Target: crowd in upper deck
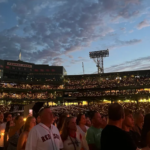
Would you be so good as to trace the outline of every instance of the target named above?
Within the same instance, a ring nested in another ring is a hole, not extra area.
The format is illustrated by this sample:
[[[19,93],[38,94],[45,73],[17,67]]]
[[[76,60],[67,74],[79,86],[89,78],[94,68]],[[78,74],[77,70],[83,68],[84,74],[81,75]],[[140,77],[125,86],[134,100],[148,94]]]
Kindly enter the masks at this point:
[[[56,93],[39,92],[41,93],[30,93],[32,92],[26,93],[15,93],[11,92],[7,93],[5,92],[1,92],[0,95],[0,99],[25,99],[23,100],[30,99],[55,99],[57,97],[62,97],[62,94],[60,93],[54,94]]]
[[[68,95],[68,96],[73,97],[92,97],[107,96],[113,96],[117,95],[115,96],[124,95],[135,95],[140,94],[138,95],[143,95],[147,94],[147,96],[150,92],[149,90],[110,90],[112,91],[108,90],[106,91],[90,91],[74,92],[64,92],[69,94]]]
[[[26,84],[22,84],[8,83],[1,83],[0,86],[2,88],[7,88],[22,89],[37,90],[48,90],[59,89],[63,89],[63,85],[36,85]]]
[[[61,85],[56,85],[52,84],[42,85],[24,84],[10,83],[1,83],[0,86],[2,88],[8,88],[23,89],[40,90],[45,90],[62,89],[82,89],[99,88],[104,89],[109,88],[109,89],[113,88],[122,87],[131,87],[145,86],[150,85],[150,78],[148,77],[138,77],[140,76],[134,77],[118,77],[111,79],[113,78],[95,77],[93,76],[89,77],[83,76],[85,77],[77,78],[73,78],[73,79],[65,77],[64,79],[64,83]]]
[[[138,77],[128,77],[120,78],[122,77],[117,77],[113,79],[98,77],[86,77],[78,79],[73,79],[69,78],[65,80],[65,88],[68,89],[80,89],[97,88],[103,88],[101,89],[110,88],[122,87],[135,86],[141,86],[150,85],[150,78],[148,77],[140,77],[136,76]]]

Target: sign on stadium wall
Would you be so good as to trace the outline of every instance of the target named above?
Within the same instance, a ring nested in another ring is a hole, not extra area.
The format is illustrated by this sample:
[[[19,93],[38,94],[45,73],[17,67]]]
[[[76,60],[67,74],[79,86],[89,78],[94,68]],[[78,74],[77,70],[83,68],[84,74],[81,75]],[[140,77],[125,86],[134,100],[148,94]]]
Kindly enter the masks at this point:
[[[7,62],[7,65],[11,66],[24,67],[28,68],[32,68],[32,65],[26,64],[15,63]]]

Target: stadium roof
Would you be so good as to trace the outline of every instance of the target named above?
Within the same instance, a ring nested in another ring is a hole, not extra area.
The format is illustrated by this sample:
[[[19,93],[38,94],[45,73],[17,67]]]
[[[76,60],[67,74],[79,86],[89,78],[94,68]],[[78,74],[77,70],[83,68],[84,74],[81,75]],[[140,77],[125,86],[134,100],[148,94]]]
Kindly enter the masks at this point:
[[[114,74],[121,75],[130,75],[128,74],[132,75],[136,75],[134,74],[139,75],[141,75],[145,73],[146,73],[150,74],[150,70],[137,70],[133,71],[129,71],[115,72],[111,72],[100,74],[87,74],[73,75],[67,75],[67,77],[80,76],[105,76]]]

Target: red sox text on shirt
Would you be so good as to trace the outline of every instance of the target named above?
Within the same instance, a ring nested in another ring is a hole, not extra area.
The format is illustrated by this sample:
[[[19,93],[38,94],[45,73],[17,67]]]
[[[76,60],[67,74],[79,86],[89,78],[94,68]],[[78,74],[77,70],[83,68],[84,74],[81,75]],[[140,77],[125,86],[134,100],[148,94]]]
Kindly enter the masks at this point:
[[[51,138],[50,134],[48,134],[41,137],[41,138],[43,142],[47,141],[47,140],[51,139]],[[54,139],[59,139],[60,140],[59,136],[57,134],[53,134]]]

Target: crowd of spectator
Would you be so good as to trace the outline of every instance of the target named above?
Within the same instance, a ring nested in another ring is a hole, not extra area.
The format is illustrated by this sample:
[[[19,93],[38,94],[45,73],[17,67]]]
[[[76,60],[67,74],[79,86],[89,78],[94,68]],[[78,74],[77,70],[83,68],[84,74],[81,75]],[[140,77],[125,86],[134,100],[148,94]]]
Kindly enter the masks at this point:
[[[46,92],[36,93],[29,93],[31,92],[27,93],[10,93],[12,92],[8,93],[2,92],[0,94],[0,99],[11,99],[9,100],[14,99],[21,99],[25,100],[29,99],[33,100],[31,99],[40,99],[38,100],[42,99],[40,100],[47,99],[56,99],[56,97],[62,97],[62,93],[50,93]]]
[[[22,76],[19,74],[13,74],[13,75],[9,73],[5,73],[3,77],[3,79],[7,80],[8,81],[23,81],[27,82],[25,81],[33,82],[31,81],[36,82],[34,81],[38,82],[36,81],[41,82],[46,82],[44,81],[51,82],[62,82],[62,75],[57,75],[59,74],[55,75],[57,74],[53,75],[45,76],[38,76],[40,75],[36,76],[37,75],[33,76],[30,74],[29,76],[25,75],[26,76]]]
[[[11,88],[22,89],[39,90],[45,90],[62,89],[83,89],[98,88],[104,89],[106,88],[110,88],[125,87],[129,87],[136,86],[134,87],[150,85],[150,78],[148,77],[143,78],[141,77],[126,77],[122,78],[118,77],[114,79],[105,78],[105,79],[101,77],[86,77],[78,79],[70,79],[66,77],[64,80],[64,85],[51,85],[53,84],[45,85],[41,85],[25,84],[7,83],[1,83],[0,86],[2,88]]]
[[[4,113],[11,111],[10,110],[10,106],[0,105],[0,111]]]
[[[98,88],[102,88],[100,89],[108,88],[125,87],[131,86],[135,86],[138,87],[136,86],[150,85],[150,78],[148,77],[123,77],[125,78],[118,77],[114,79],[105,78],[99,77],[85,77],[83,78],[75,79],[71,79],[67,78],[65,81],[65,89],[81,89]]]
[[[86,105],[73,105],[65,106],[67,105],[55,106],[50,106],[53,111],[55,115],[59,116],[64,113],[64,114],[68,114],[74,116],[79,115],[77,114],[82,113],[87,114],[93,111],[96,111],[105,116],[109,115],[107,113],[108,105],[109,107],[110,103],[105,103],[105,102],[103,103],[98,103]],[[140,102],[137,104],[138,103],[134,101],[132,102],[121,102],[120,100],[120,104],[124,109],[128,108],[126,109],[132,110],[132,112],[136,112],[138,110],[142,111],[144,113],[150,113],[150,102]],[[0,105],[0,112],[6,113],[7,112],[12,111],[23,110],[23,105],[16,105],[10,104],[12,105]]]
[[[48,90],[59,89],[63,89],[63,85],[37,85],[25,84],[21,84],[7,83],[1,83],[0,86],[2,88],[8,88],[21,89],[36,90]]]
[[[150,94],[150,91],[148,90],[138,90],[132,89],[130,90],[114,90],[98,91],[89,91],[73,92],[65,92],[65,96],[66,95],[69,97],[89,97],[104,96],[113,96],[117,95],[115,96],[124,95],[138,95],[136,94],[142,95],[146,95]]]
[[[95,111],[99,112],[102,116],[107,116],[108,114],[108,112],[107,111],[110,104],[111,103],[102,103],[98,104],[82,105],[76,105],[66,106],[56,107],[56,106],[52,109],[54,113],[58,116],[60,116],[62,114],[68,114],[74,116],[76,116],[81,113],[82,114],[87,114],[87,116],[90,112]],[[120,102],[120,105],[125,109],[133,110],[132,111],[134,114],[137,111],[141,111],[145,114],[150,113],[150,102],[139,102],[138,104],[135,102]]]
[[[6,92],[1,92],[0,95],[0,99],[25,99],[23,100],[30,99],[56,99],[58,97],[62,97],[64,96],[69,98],[70,96],[70,98],[74,97],[72,98],[85,97],[93,97],[110,96],[114,96],[125,95],[123,96],[130,95],[149,95],[150,93],[150,91],[148,90],[121,90],[123,91],[118,90],[114,91],[116,90],[112,90],[110,91],[94,91],[78,92],[65,92],[65,95],[63,95],[63,92],[56,92],[50,93],[46,91],[47,92],[42,92],[38,93],[40,92],[33,93],[30,91],[25,93],[25,92],[23,93],[19,92],[21,93],[9,92],[10,93]]]
[[[0,105],[0,112],[4,112],[2,113],[6,114],[10,112],[14,113],[17,112],[24,112],[24,105],[11,104],[9,105]]]
[[[48,149],[59,150],[61,149],[66,150],[106,150],[110,149],[121,150],[149,150],[150,144],[150,103],[140,103],[138,109],[135,103],[117,103],[107,104],[103,103],[103,104],[92,105],[86,106],[73,106],[75,105],[69,106],[45,107],[40,109],[38,115],[34,116],[28,115],[27,120],[24,120],[22,116],[14,116],[10,113],[5,114],[5,120],[2,112],[0,112],[0,150],[50,150]]]

